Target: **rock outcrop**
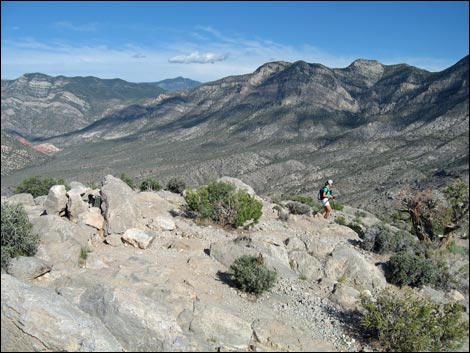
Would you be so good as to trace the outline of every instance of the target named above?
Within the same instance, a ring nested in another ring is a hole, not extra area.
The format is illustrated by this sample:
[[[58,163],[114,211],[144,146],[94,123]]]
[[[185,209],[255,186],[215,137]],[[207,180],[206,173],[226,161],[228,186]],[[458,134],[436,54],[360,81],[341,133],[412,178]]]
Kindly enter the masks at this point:
[[[44,211],[49,203],[37,200],[38,205],[27,195],[2,198],[2,202],[19,202],[24,204],[33,225],[33,231],[40,235],[40,243],[36,257],[21,257],[12,261],[7,274],[2,274],[2,350],[131,351],[357,351],[362,349],[345,327],[341,317],[360,308],[359,299],[361,294],[372,295],[387,286],[384,275],[373,254],[360,250],[356,244],[362,240],[350,228],[310,215],[292,215],[284,220],[280,219],[273,203],[263,199],[263,214],[257,225],[249,229],[225,229],[213,224],[202,226],[175,209],[184,208],[184,197],[166,192],[136,192],[119,179],[107,175],[100,190],[93,191],[77,183],[69,183],[73,187],[67,194],[63,216],[46,214],[38,215],[38,208]],[[261,256],[269,268],[278,272],[275,287],[257,298],[236,288],[229,275],[230,265],[241,255]],[[102,208],[94,207],[94,202],[88,203],[88,195],[102,195]],[[340,213],[346,218],[360,211],[350,208]],[[377,221],[371,214],[361,213],[371,225]],[[451,296],[463,302],[469,299],[455,291]],[[76,209],[74,201],[83,205]],[[64,190],[55,186],[51,190]]]

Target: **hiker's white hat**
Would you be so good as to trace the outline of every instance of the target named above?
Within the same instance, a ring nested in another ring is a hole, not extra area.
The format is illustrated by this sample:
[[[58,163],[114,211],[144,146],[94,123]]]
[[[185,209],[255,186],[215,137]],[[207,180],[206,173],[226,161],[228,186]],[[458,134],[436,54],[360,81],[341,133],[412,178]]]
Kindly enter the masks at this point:
[[[333,180],[329,179],[327,182],[328,184],[333,185]]]

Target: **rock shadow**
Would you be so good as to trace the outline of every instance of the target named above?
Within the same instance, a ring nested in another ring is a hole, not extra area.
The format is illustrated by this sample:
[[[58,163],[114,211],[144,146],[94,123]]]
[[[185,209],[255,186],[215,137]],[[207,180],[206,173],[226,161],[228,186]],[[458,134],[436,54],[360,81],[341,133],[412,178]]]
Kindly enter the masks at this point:
[[[236,282],[230,278],[230,274],[228,272],[224,272],[218,271],[216,275],[220,281],[234,288],[238,288],[238,286]]]

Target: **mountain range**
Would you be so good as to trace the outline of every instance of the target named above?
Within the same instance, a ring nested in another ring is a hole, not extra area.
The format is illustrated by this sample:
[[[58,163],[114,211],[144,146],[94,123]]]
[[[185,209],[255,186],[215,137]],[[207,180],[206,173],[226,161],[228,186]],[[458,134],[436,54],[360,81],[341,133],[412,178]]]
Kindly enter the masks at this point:
[[[166,90],[167,91],[175,91],[189,89],[194,88],[201,85],[202,83],[198,81],[193,80],[179,76],[175,78],[171,79],[167,79],[160,81],[152,83],[153,84],[162,88]]]
[[[121,80],[101,80],[94,78],[80,78],[50,77],[38,74],[25,75],[14,81],[2,81],[2,132],[24,137],[33,144],[49,143],[62,150],[33,166],[2,174],[2,188],[15,185],[20,178],[34,174],[44,174],[86,182],[100,179],[104,175],[126,173],[138,180],[151,176],[163,181],[177,175],[183,176],[190,185],[197,185],[210,178],[225,175],[237,177],[253,186],[258,193],[276,195],[314,195],[326,179],[334,179],[337,194],[343,202],[374,211],[389,211],[397,201],[397,196],[407,185],[415,188],[440,187],[457,177],[468,181],[469,143],[469,60],[468,56],[442,72],[430,72],[405,64],[385,65],[373,60],[358,59],[346,68],[329,68],[323,65],[301,61],[290,63],[281,61],[266,63],[250,74],[229,77],[181,91],[169,92],[153,91],[155,84],[131,84]],[[4,162],[4,138],[2,133],[2,166]]]

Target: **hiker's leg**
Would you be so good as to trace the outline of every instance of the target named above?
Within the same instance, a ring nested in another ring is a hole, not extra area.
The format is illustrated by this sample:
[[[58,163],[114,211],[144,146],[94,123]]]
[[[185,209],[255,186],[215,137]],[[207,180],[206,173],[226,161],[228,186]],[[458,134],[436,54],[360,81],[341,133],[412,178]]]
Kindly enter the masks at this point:
[[[322,214],[323,218],[326,218],[326,213],[327,215],[328,210],[327,206],[324,206],[324,210]]]
[[[328,218],[330,216],[332,209],[330,205],[327,205],[326,207],[326,211],[325,218]]]

